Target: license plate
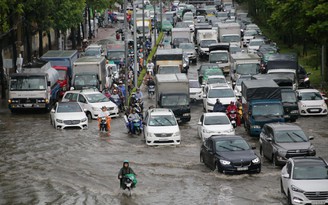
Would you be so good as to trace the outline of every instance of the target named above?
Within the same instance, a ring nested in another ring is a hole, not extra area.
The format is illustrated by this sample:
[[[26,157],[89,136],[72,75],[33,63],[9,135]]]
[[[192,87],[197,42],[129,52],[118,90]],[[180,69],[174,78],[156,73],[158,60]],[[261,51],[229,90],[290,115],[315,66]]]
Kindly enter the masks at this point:
[[[24,104],[24,107],[32,107],[32,104]]]
[[[324,200],[318,200],[316,201],[312,201],[312,204],[315,205],[323,205],[327,202]]]
[[[248,167],[239,167],[238,166],[237,171],[244,171],[248,170]]]
[[[319,109],[311,109],[312,112],[319,112]]]

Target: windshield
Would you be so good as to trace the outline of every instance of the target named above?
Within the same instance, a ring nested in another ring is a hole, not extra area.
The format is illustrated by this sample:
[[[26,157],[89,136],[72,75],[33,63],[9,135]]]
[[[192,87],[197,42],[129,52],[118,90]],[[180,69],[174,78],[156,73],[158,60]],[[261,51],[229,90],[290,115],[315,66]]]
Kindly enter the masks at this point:
[[[85,86],[85,85],[97,87],[98,83],[98,80],[96,75],[75,75],[74,81],[74,85],[77,86]]]
[[[191,43],[180,43],[179,48],[184,49],[194,49],[194,45]]]
[[[249,46],[259,46],[263,44],[265,43],[262,41],[250,41]]]
[[[109,52],[108,53],[108,58],[111,59],[123,59],[124,57],[124,51],[111,51]]]
[[[190,42],[188,38],[176,38],[173,40],[173,44],[178,45],[181,43],[189,43]]]
[[[189,104],[189,100],[187,96],[188,95],[165,95],[163,96],[162,97],[162,106],[178,106],[176,105],[183,106],[187,106]]]
[[[80,106],[76,103],[60,103],[58,104],[57,113],[60,113],[75,112],[82,112],[82,110]]]
[[[282,102],[293,103],[297,102],[296,94],[293,92],[281,92],[282,100]]]
[[[236,69],[236,73],[242,75],[255,75],[259,73],[260,65],[255,63],[251,63],[253,64],[241,64],[237,65]]]
[[[161,74],[170,74],[181,73],[179,67],[172,66],[162,67],[162,65],[159,69],[158,73]]]
[[[90,103],[106,102],[109,102],[109,99],[104,95],[100,93],[96,93],[92,94],[87,94],[85,95],[87,99]]]
[[[220,69],[207,69],[206,71],[205,69],[204,76],[205,78],[211,75],[224,75],[222,70]]]
[[[249,145],[244,141],[246,140],[238,139],[230,139],[226,140],[220,140],[216,142],[216,152],[226,152],[237,151],[248,150],[250,149]]]
[[[234,93],[232,89],[210,89],[208,94],[208,98],[230,98],[234,97]]]
[[[170,22],[166,20],[167,21],[163,21],[162,25],[165,26],[169,27],[172,26]]]
[[[200,88],[200,85],[198,81],[189,81],[189,87],[192,88]]]
[[[261,104],[259,105],[254,105],[253,108],[253,116],[282,116],[283,114],[283,110],[281,105],[279,104]]]
[[[98,49],[87,49],[84,54],[84,56],[97,56],[101,55],[101,51]]]
[[[217,17],[223,18],[224,17],[228,17],[228,13],[226,12],[217,12]]]
[[[57,71],[59,75],[59,80],[65,80],[66,78],[66,70],[57,70]]]
[[[233,42],[240,42],[240,37],[237,35],[233,35],[235,36],[222,36],[222,42],[228,43]]]
[[[225,125],[230,124],[230,123],[229,119],[225,116],[206,116],[204,120],[204,125]]]
[[[241,48],[237,46],[230,46],[229,51],[230,49],[230,53],[234,53],[241,52]]]
[[[311,180],[324,179],[328,179],[328,168],[322,165],[316,165],[318,164],[313,165],[309,164],[310,165],[304,164],[300,166],[295,166],[293,172],[293,179],[298,180]]]
[[[208,84],[213,84],[222,83],[226,83],[226,82],[225,78],[208,78],[207,83]]]
[[[31,76],[25,77],[21,76],[23,77],[12,77],[10,83],[10,89],[11,91],[30,90],[45,90],[47,86],[45,77],[43,76]]]
[[[158,115],[154,116],[151,116],[149,120],[149,126],[173,126],[177,125],[176,121],[174,117],[175,116],[167,115],[162,115],[160,116]]]
[[[283,143],[300,142],[307,142],[308,140],[307,136],[306,136],[302,130],[284,130],[282,131],[276,131],[274,135],[275,137],[275,141],[278,143]]]
[[[185,14],[183,17],[184,22],[185,21],[189,20],[193,20],[193,14]]]
[[[217,43],[217,41],[215,40],[202,40],[200,43],[200,47],[203,48],[208,48],[209,46],[209,45]]]
[[[228,63],[228,53],[224,53],[226,52],[223,53],[219,52],[220,53],[214,52],[216,53],[211,52],[209,56],[209,62],[215,62]]]
[[[305,93],[300,93],[301,99],[303,101],[318,100],[322,100],[322,97],[320,93],[316,92],[303,92]]]
[[[255,30],[245,30],[244,35],[245,36],[253,36],[257,35],[257,31]]]

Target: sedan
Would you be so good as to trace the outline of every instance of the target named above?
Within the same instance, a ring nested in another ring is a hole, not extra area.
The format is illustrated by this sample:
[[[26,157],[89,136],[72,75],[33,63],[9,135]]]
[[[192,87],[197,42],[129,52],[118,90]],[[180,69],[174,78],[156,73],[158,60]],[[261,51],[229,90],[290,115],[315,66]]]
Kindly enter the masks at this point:
[[[311,137],[306,136],[302,129],[298,126],[294,124],[284,123],[269,123],[264,125],[259,139],[260,145],[260,153],[264,156],[272,161],[274,165],[284,165],[288,158],[292,157],[301,156],[315,156],[316,152],[313,146],[309,140],[313,139],[312,135]]]
[[[298,103],[299,111],[300,115],[305,115],[303,116],[310,115],[327,115],[327,106],[324,99],[318,90],[314,89],[300,89],[302,90],[297,90],[297,94],[299,99]]]
[[[206,165],[213,170],[217,169],[218,172],[227,173],[237,173],[250,172],[261,173],[261,161],[259,157],[255,153],[252,149],[255,149],[255,147],[250,147],[243,137],[239,136],[212,136],[206,140],[201,147],[200,156],[200,160]]]
[[[189,85],[190,99],[193,101],[202,100],[203,94],[203,90],[201,86],[198,81],[199,80],[189,80]]]
[[[213,112],[215,113],[206,113],[202,114],[198,123],[197,132],[198,130],[198,136],[204,141],[212,135],[235,135],[235,130],[231,124],[229,119],[225,113],[217,112]]]
[[[323,159],[319,157],[295,157],[288,160],[286,164],[281,171],[281,176],[280,180],[281,188],[281,192],[287,196],[287,200],[289,205],[300,204],[328,204],[328,166],[327,162]]]
[[[87,117],[85,113],[79,104],[80,103],[72,102],[58,102],[51,111],[50,114],[50,122],[56,129],[75,128],[87,129],[88,127],[88,121]]]

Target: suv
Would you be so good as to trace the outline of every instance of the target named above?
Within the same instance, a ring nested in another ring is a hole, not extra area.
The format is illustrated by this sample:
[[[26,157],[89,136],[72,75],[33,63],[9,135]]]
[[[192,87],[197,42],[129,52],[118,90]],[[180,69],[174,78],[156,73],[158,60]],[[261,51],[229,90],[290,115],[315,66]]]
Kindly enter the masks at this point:
[[[164,145],[171,144],[176,145],[180,144],[181,136],[179,127],[176,119],[172,110],[164,108],[155,108],[153,109],[149,109],[146,113],[145,118],[143,123],[144,125],[144,137],[147,145]]]
[[[78,102],[85,111],[88,118],[89,119],[96,119],[101,111],[102,106],[106,106],[108,111],[109,112],[111,117],[118,117],[119,115],[119,110],[116,104],[111,101],[103,94],[98,91],[91,89],[87,90],[83,90],[79,91],[78,90],[68,91],[65,94],[62,99],[62,102]]]
[[[214,104],[216,103],[216,99],[219,99],[222,104],[227,107],[230,103],[231,101],[236,102],[237,100],[234,92],[231,87],[228,86],[223,84],[211,84],[213,85],[209,85],[204,91],[203,102],[203,107],[206,112],[212,112],[213,110]]]
[[[302,129],[298,126],[294,124],[284,123],[269,123],[264,125],[259,139],[260,145],[260,153],[264,156],[272,161],[274,165],[284,165],[288,158],[299,156],[315,156],[316,152],[312,144],[309,140],[313,139],[312,135],[311,137],[306,136]]]
[[[328,166],[327,162],[323,159],[319,157],[295,157],[288,159],[286,164],[281,171],[280,183],[281,185],[281,192],[287,196],[288,204],[328,204]]]

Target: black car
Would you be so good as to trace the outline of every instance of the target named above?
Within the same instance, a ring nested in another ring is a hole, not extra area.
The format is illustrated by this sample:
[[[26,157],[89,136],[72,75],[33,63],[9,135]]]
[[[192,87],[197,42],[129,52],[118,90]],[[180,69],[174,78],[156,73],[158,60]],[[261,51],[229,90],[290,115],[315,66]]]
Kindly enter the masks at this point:
[[[314,138],[306,136],[302,129],[298,126],[294,124],[288,123],[269,123],[264,125],[259,139],[260,145],[260,154],[272,161],[274,165],[284,165],[288,158],[300,156],[315,156],[316,152],[313,146],[309,140],[311,140]]]
[[[255,147],[250,147],[248,143],[240,136],[215,136],[215,135],[206,139],[204,143],[201,148],[200,155],[200,160],[212,170],[218,169],[218,172],[227,173],[239,173],[250,172],[261,173],[261,161],[259,157],[255,153],[252,149],[255,149]]]

